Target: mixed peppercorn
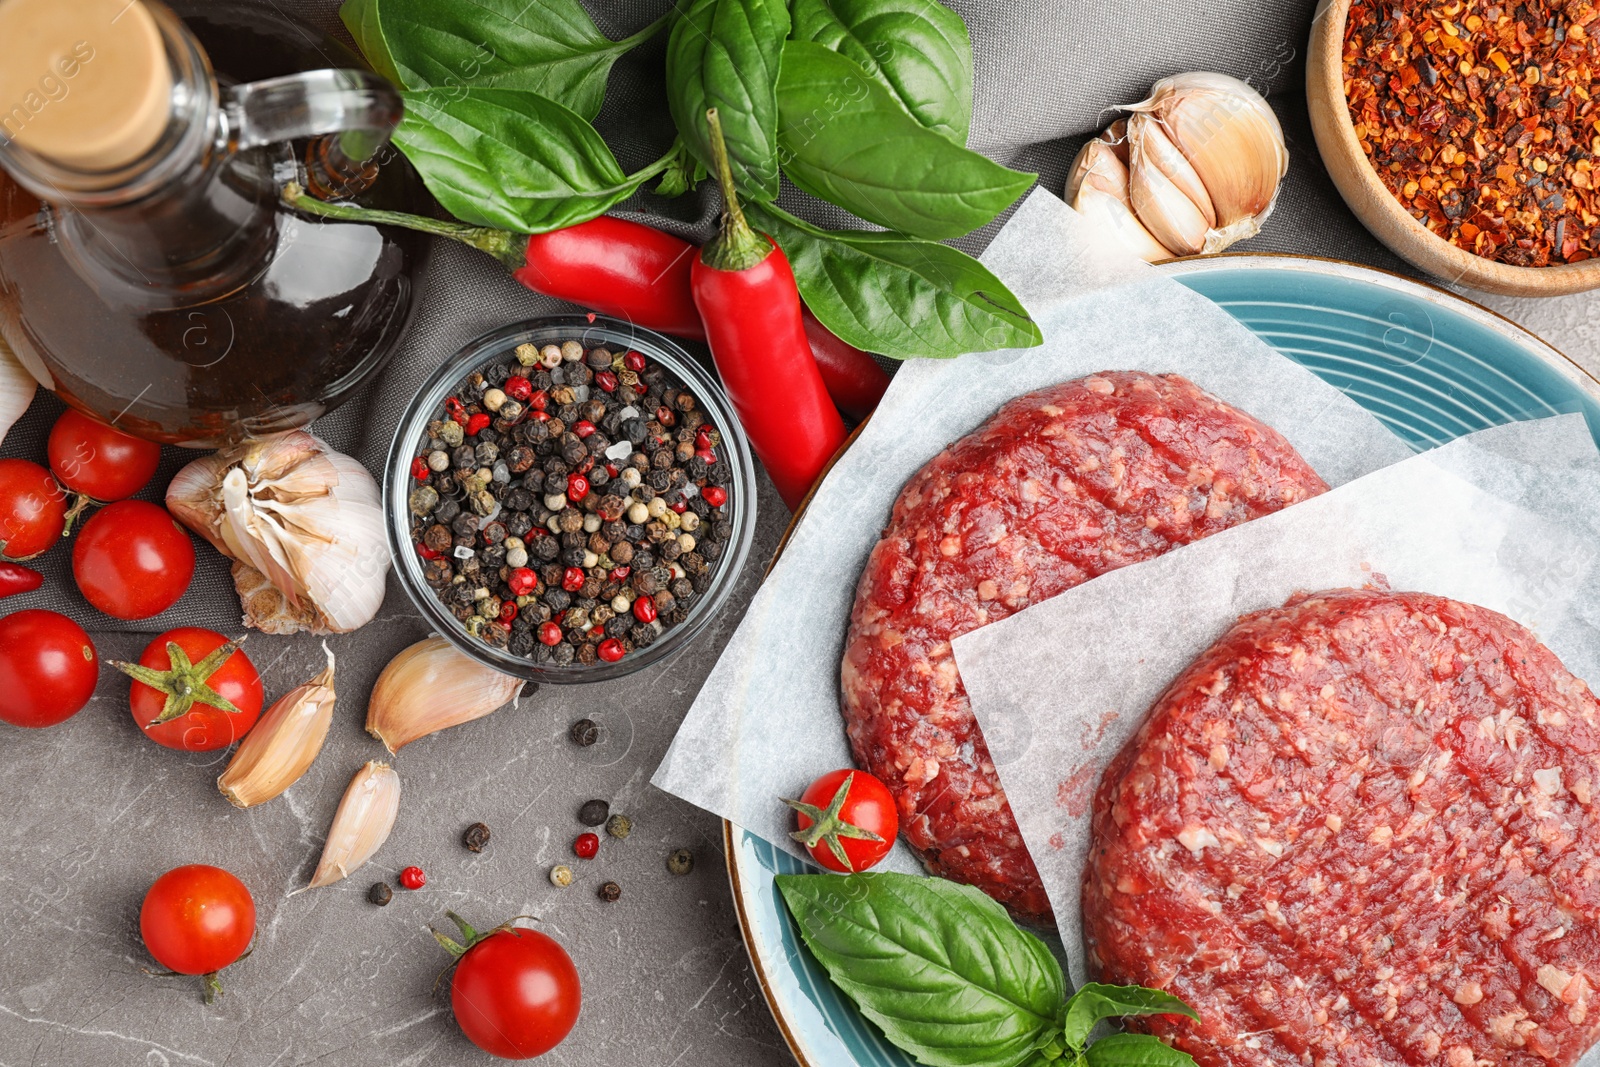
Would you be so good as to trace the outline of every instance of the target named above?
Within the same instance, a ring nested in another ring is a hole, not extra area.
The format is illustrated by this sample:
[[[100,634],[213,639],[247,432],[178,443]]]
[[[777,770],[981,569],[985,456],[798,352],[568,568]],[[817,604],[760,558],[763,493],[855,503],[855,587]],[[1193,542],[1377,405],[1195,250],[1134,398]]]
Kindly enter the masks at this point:
[[[561,345],[519,345],[513,362],[498,362],[468,376],[445,402],[442,417],[432,421],[412,468],[411,531],[429,586],[466,629],[487,644],[543,664],[614,662],[653,643],[665,629],[681,623],[708,588],[733,531],[726,509],[731,471],[717,453],[722,439],[699,406],[698,399],[662,367],[635,351],[617,353],[568,341]]]
[[[1600,106],[1592,97],[1600,52],[1592,26],[1600,12],[1590,0],[1455,0],[1446,4],[1402,0],[1355,0],[1348,12],[1344,56],[1345,92],[1356,134],[1382,181],[1412,215],[1438,235],[1474,254],[1513,265],[1536,267],[1582,261],[1600,254],[1600,199],[1595,161],[1600,157]]]

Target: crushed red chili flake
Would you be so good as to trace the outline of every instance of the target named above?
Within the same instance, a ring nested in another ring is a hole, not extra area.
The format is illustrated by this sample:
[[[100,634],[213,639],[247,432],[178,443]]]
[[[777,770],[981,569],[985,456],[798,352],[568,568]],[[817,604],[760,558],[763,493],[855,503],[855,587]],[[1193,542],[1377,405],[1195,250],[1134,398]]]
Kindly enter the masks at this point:
[[[1538,267],[1586,260],[1600,255],[1600,108],[1593,76],[1600,70],[1600,9],[1590,0],[1456,0],[1443,4],[1403,0],[1354,0],[1347,16],[1344,58],[1345,92],[1356,135],[1382,181],[1415,219],[1455,245],[1483,257],[1518,266]]]

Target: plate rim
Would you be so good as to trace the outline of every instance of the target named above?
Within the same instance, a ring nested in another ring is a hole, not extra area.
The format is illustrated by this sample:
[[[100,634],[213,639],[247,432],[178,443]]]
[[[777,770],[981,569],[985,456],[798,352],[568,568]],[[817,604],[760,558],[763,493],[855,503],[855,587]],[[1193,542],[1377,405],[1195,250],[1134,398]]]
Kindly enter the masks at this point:
[[[1600,379],[1572,357],[1516,321],[1468,297],[1437,284],[1394,271],[1330,257],[1293,253],[1233,252],[1180,258],[1155,266],[1169,275],[1199,274],[1224,269],[1264,270],[1275,269],[1300,273],[1358,279],[1412,295],[1433,304],[1447,306],[1499,334],[1519,342],[1581,390],[1600,402]],[[735,834],[747,832],[725,818],[722,822],[725,864],[741,938],[766,1005],[798,1067],[819,1067],[779,1006],[762,954],[757,947],[744,897]],[[771,571],[815,493],[815,484],[793,513],[766,569]],[[864,420],[846,439],[817,480],[822,480],[867,424]]]

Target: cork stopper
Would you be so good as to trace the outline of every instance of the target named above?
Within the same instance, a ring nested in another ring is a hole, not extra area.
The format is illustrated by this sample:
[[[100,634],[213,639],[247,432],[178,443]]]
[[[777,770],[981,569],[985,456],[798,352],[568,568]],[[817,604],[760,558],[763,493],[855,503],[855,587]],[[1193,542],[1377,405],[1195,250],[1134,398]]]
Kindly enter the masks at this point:
[[[20,146],[62,165],[85,170],[107,170],[126,165],[151,150],[168,123],[173,79],[159,26],[141,0],[0,0],[0,132]]]

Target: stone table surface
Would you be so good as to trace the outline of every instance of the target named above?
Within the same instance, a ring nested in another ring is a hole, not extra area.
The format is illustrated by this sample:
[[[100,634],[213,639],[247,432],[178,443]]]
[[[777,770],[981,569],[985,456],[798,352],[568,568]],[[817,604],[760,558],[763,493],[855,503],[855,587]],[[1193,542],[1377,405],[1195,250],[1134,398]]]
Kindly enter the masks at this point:
[[[784,529],[785,512],[763,477],[760,528],[734,604],[700,640],[673,659],[621,680],[575,688],[546,687],[495,714],[412,744],[392,759],[403,785],[396,829],[372,862],[343,883],[293,895],[309,879],[342,791],[356,769],[385,750],[363,732],[366,694],[387,658],[429,632],[394,583],[375,623],[327,643],[350,667],[335,673],[340,699],[326,746],[309,773],[283,796],[249,811],[235,810],[214,787],[226,754],[179,754],[143,740],[127,708],[127,679],[107,668],[90,706],[49,731],[3,728],[0,768],[0,1067],[378,1067],[499,1063],[467,1042],[451,1019],[447,983],[434,984],[449,959],[426,931],[452,909],[480,927],[531,914],[573,954],[585,988],[581,1018],[568,1041],[538,1061],[556,1067],[772,1067],[792,1063],[749,968],[728,889],[719,820],[649,786],[647,780],[749,598]],[[224,865],[251,887],[259,911],[255,951],[222,975],[226,995],[207,1007],[197,979],[153,977],[136,927],[140,902],[151,880],[173,866],[195,862]],[[269,700],[318,673],[325,661],[316,639],[253,636],[246,646],[264,677]],[[634,821],[627,841],[604,838],[599,857],[586,863],[571,856],[580,803],[601,797]],[[380,908],[366,901],[368,886],[413,863],[426,869],[429,884]],[[146,635],[95,634],[102,660],[138,658]],[[580,749],[566,737],[571,722],[586,715],[602,725],[601,743]],[[478,856],[461,847],[461,832],[476,820],[491,826],[492,843]],[[666,871],[665,856],[679,846],[694,850],[695,868],[681,878]],[[553,864],[569,863],[578,879],[559,890],[546,877]],[[619,902],[602,902],[595,891],[608,878],[623,887]]]

